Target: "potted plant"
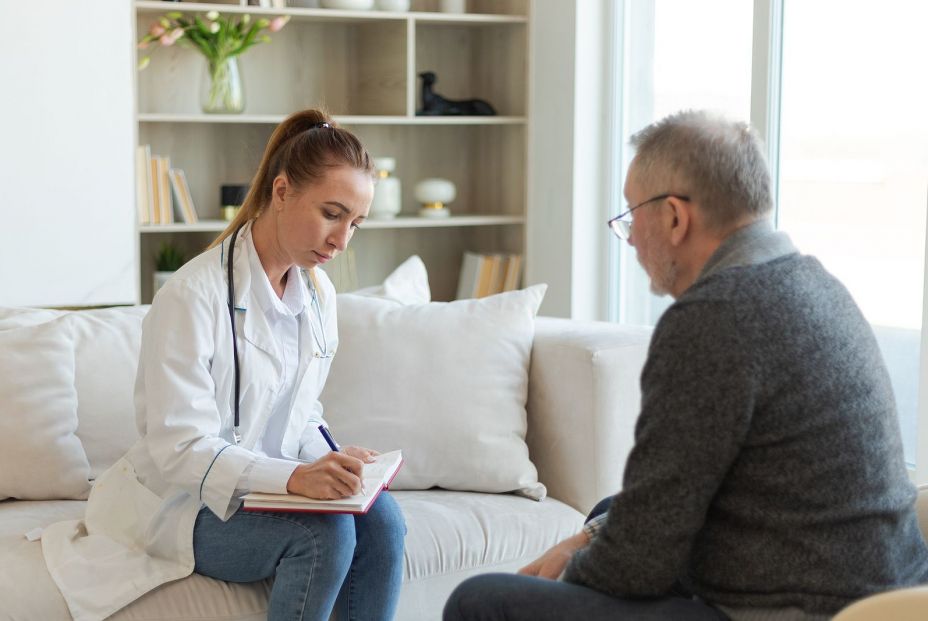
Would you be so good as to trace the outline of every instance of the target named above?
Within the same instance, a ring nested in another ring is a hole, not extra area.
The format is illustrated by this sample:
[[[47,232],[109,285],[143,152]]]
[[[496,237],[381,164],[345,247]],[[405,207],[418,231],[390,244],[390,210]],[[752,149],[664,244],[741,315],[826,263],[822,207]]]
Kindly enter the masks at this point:
[[[170,277],[172,274],[184,264],[186,260],[185,256],[176,245],[168,241],[164,241],[161,245],[159,250],[155,257],[155,271],[153,277],[153,296]]]

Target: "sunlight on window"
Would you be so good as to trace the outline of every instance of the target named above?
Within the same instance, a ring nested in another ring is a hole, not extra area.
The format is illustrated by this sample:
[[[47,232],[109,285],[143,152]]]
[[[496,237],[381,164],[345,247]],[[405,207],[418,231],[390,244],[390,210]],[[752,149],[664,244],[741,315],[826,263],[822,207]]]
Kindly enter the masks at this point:
[[[626,137],[654,121],[680,110],[706,108],[733,118],[746,121],[750,118],[753,2],[741,0],[633,0],[627,25],[626,76]],[[621,278],[619,293],[619,318],[628,323],[653,325],[672,300],[668,297],[658,298],[649,293],[649,280],[635,260],[634,250],[624,244],[620,250]],[[628,162],[632,154],[627,150],[623,161]]]
[[[784,7],[783,76],[782,86],[779,227],[788,233],[801,251],[817,256],[849,289],[876,332],[889,367],[900,412],[907,460],[914,462],[915,448],[928,176],[928,81],[925,77],[928,42],[922,31],[928,20],[928,4],[919,0],[888,0],[877,5],[833,0],[787,0]]]
[[[653,120],[658,119],[683,109],[704,108],[720,112],[734,119],[748,121],[750,116],[753,3],[742,0],[707,0],[696,2],[689,0],[655,0],[654,91]]]

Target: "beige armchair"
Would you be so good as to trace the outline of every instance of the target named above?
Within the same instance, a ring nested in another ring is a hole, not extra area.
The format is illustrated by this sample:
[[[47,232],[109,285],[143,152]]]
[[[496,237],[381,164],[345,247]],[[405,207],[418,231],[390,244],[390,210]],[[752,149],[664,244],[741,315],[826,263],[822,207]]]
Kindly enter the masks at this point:
[[[833,618],[833,621],[923,621],[928,618],[928,585],[891,591],[875,595],[859,601],[846,608]],[[919,493],[917,501],[917,509],[919,524],[924,537],[928,540],[928,485],[919,486]]]

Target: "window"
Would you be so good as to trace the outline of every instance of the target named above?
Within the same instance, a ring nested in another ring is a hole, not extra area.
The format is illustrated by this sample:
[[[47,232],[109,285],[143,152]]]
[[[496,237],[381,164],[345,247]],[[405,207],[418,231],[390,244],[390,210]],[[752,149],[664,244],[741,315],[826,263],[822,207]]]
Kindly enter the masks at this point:
[[[747,120],[751,115],[752,3],[741,0],[631,0],[626,2],[624,71],[625,113],[623,144],[627,146],[622,160],[626,167],[631,155],[627,148],[628,136],[652,122],[675,111],[688,108],[710,108],[730,116]],[[649,293],[647,277],[637,263],[633,249],[622,243],[616,251],[621,271],[619,290],[613,301],[613,314],[628,323],[653,324],[672,300],[668,298],[657,298]],[[617,213],[625,207],[621,200],[615,207]]]
[[[925,254],[926,190],[928,183],[928,82],[925,77],[928,42],[921,31],[928,20],[928,3],[896,0],[852,11],[843,0],[786,1],[784,6],[778,226],[788,233],[801,251],[816,256],[849,290],[874,329],[890,371],[901,422],[906,459],[912,465],[916,460],[918,392]]]
[[[631,155],[627,147],[628,137],[649,122],[684,108],[712,108],[733,118],[750,119],[769,140],[777,194],[777,223],[805,253],[817,256],[847,287],[873,327],[890,372],[900,415],[906,461],[918,467],[917,480],[928,483],[928,351],[922,353],[926,251],[926,206],[928,181],[928,41],[921,32],[928,21],[928,3],[918,0],[888,0],[878,5],[831,0],[715,0],[695,3],[684,0],[625,0],[622,116],[621,159],[626,167]],[[654,324],[671,300],[648,294],[648,280],[636,263],[633,250],[624,245],[615,251],[616,285],[612,300],[612,319],[629,323]]]

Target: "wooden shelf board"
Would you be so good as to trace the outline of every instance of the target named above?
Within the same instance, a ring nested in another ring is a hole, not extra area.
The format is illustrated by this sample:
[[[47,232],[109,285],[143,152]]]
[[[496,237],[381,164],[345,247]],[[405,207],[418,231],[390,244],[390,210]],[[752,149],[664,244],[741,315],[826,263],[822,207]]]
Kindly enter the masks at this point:
[[[377,220],[373,219],[368,220],[362,225],[361,230],[369,230],[411,228],[429,228],[452,227],[515,225],[523,224],[525,220],[524,216],[501,215],[462,215],[445,218],[424,218],[412,216],[401,216],[394,219]],[[182,233],[205,232],[222,232],[226,227],[228,222],[217,220],[204,220],[195,225],[181,224],[153,225],[143,225],[138,227],[140,233]]]
[[[420,116],[358,115],[334,115],[334,119],[341,125],[418,125],[432,126],[467,125],[518,125],[526,123],[526,118],[521,116]],[[170,113],[139,113],[137,118],[140,123],[193,123],[216,124],[278,124],[285,119],[287,115],[263,114],[248,114],[236,115],[232,114]]]
[[[207,12],[213,10],[229,14],[248,14],[260,16],[274,17],[280,15],[289,15],[294,20],[353,23],[414,20],[417,24],[470,25],[497,24],[523,24],[527,22],[527,17],[522,15],[508,15],[465,13],[459,14],[432,12],[393,12],[373,10],[350,10],[320,9],[291,7],[280,9],[269,9],[251,6],[225,5],[187,2],[168,5],[161,0],[137,0],[135,4],[138,13],[162,13],[170,11],[193,12]]]
[[[443,218],[425,218],[413,216],[402,216],[392,219],[383,220],[369,219],[361,226],[362,230],[373,229],[423,228],[482,226],[510,225],[523,224],[526,219],[522,216],[498,215],[462,215]]]

